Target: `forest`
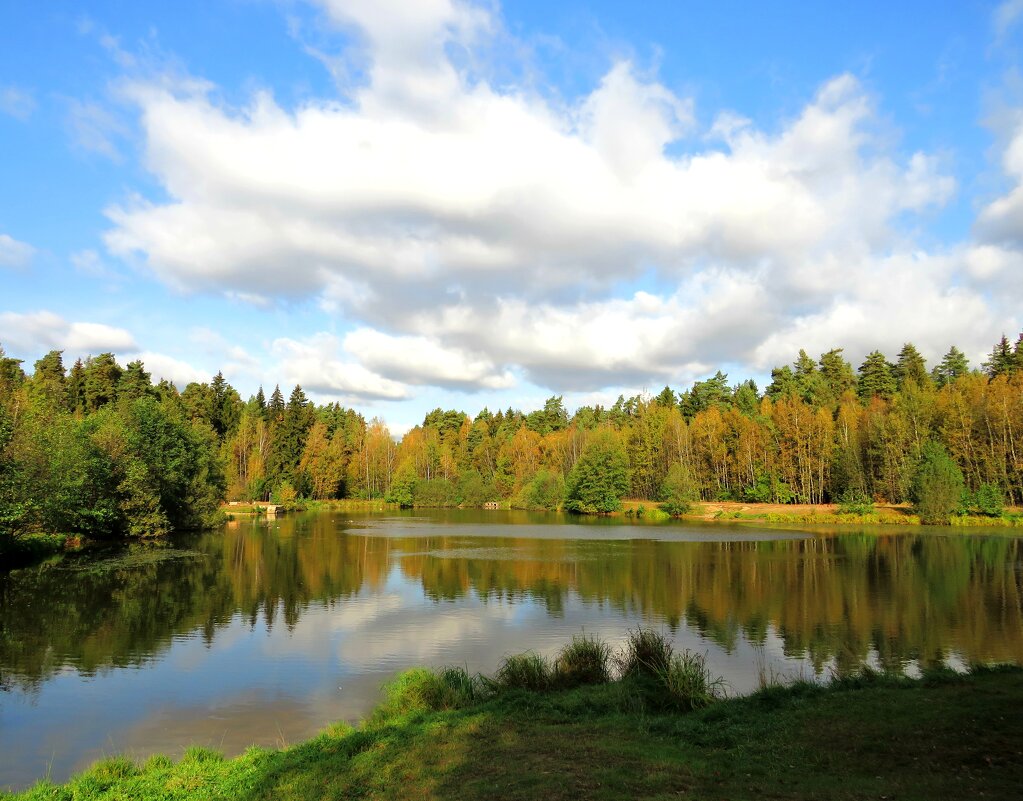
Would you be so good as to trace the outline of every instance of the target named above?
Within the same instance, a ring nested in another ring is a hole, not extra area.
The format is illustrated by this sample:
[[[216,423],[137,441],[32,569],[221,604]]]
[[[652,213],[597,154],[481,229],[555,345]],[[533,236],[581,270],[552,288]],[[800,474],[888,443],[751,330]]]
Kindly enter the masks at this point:
[[[664,501],[674,511],[697,499],[782,503],[922,502],[922,481],[935,482],[956,501],[937,515],[969,510],[998,514],[1005,504],[1023,504],[1023,333],[1013,346],[1004,335],[978,369],[954,345],[932,370],[912,343],[904,345],[894,362],[875,350],[855,369],[838,347],[814,359],[801,350],[793,364],[775,368],[763,393],[751,379],[733,385],[722,371],[680,392],[666,386],[657,396],[620,397],[612,407],[584,406],[569,414],[560,396],[551,397],[540,411],[482,410],[472,417],[461,411],[436,409],[397,442],[384,423],[336,403],[314,405],[297,385],[286,399],[277,386],[267,399],[262,388],[246,402],[219,372],[209,383],[191,383],[181,391],[168,380],[154,381],[140,361],[121,366],[110,352],[77,361],[67,370],[59,350],[38,359],[30,373],[0,348],[0,544],[29,532],[56,532],[95,538],[149,535],[210,525],[222,500],[271,500],[289,506],[299,499],[380,498],[405,506],[477,506],[501,500],[514,507],[598,513],[616,511],[623,496]]]

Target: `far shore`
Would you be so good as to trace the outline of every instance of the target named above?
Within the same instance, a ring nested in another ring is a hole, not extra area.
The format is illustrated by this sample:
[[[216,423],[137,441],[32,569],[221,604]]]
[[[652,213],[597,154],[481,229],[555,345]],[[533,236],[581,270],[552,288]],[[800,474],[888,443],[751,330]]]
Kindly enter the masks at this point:
[[[788,504],[723,501],[702,501],[693,503],[690,511],[675,519],[686,521],[733,523],[741,522],[846,525],[885,525],[918,526],[922,523],[909,504],[874,504],[873,511],[864,513],[843,512],[838,504],[827,503],[811,504]],[[399,505],[379,499],[339,499],[320,501],[300,501],[293,511],[321,508],[340,509],[350,511],[399,511]],[[950,518],[950,527],[1023,527],[1023,508],[1011,507],[1000,517],[973,515],[957,515]],[[671,518],[660,510],[660,502],[655,499],[624,499],[620,510],[610,515],[645,522],[663,522]],[[220,507],[229,516],[244,516],[281,513],[289,510],[268,502],[232,501]],[[514,508],[509,501],[499,501],[488,508],[507,511]],[[445,508],[439,507],[419,506],[413,508]]]

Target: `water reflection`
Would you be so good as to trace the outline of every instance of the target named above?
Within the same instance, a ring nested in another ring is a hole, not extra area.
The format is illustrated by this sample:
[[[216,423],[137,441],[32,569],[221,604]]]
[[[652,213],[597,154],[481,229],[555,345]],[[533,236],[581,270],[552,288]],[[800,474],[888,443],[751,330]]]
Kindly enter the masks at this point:
[[[305,738],[331,719],[357,717],[373,704],[383,677],[412,663],[465,664],[471,669],[492,670],[502,654],[532,648],[551,651],[583,627],[615,639],[640,620],[669,628],[680,645],[706,650],[712,667],[742,691],[753,684],[757,670],[846,670],[868,659],[890,666],[947,660],[1023,662],[1023,541],[1010,536],[865,531],[841,536],[716,527],[550,526],[548,518],[525,515],[476,515],[450,512],[388,520],[327,514],[299,516],[268,523],[240,523],[166,547],[138,546],[120,552],[62,560],[0,576],[0,767],[0,786],[27,784],[51,766],[55,779],[101,755],[133,745],[140,754],[202,742],[234,752],[254,742],[269,745]]]

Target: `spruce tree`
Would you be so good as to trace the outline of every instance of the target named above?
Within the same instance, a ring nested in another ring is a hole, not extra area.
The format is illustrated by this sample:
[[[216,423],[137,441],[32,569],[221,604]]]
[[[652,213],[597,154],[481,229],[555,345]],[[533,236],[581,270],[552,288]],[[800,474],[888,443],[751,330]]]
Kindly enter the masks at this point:
[[[1002,375],[1007,375],[1015,371],[1015,355],[1007,337],[1003,334],[1000,340],[994,347],[987,361],[982,364],[990,379]]]

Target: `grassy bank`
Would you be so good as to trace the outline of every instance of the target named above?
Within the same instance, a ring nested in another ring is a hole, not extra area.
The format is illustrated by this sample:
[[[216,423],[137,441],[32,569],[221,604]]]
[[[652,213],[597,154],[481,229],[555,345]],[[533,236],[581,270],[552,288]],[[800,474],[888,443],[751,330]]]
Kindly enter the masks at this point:
[[[192,749],[178,762],[157,756],[140,765],[123,758],[106,760],[62,787],[43,782],[17,799],[426,799],[702,799],[1017,798],[1023,774],[1023,669],[982,669],[965,676],[939,671],[914,681],[869,672],[824,686],[801,682],[788,687],[769,686],[750,696],[724,700],[697,655],[671,655],[658,667],[657,646],[614,654],[596,641],[577,640],[553,663],[531,654],[511,658],[493,678],[473,677],[458,669],[434,673],[422,669],[405,673],[389,687],[384,704],[357,730],[341,724],[305,743],[283,750],[252,750],[230,761],[206,749]]]

